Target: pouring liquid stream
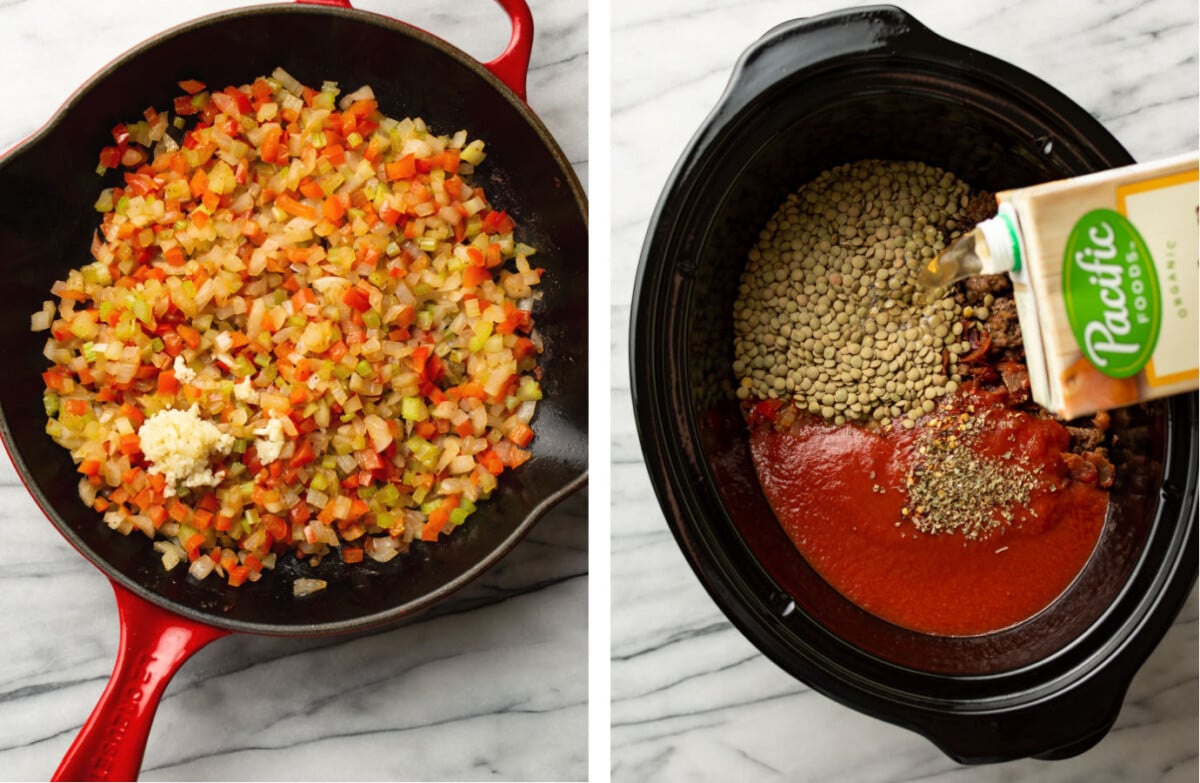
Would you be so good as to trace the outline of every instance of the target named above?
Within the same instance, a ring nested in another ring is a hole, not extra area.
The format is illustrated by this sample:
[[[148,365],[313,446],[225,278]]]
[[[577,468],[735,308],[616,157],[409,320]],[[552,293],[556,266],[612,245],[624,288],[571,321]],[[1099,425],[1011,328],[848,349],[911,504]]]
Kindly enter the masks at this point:
[[[958,238],[926,264],[918,275],[917,286],[931,292],[944,289],[968,277],[984,273],[984,263],[979,251],[986,252],[986,246],[980,247],[976,240],[975,232],[971,232]]]

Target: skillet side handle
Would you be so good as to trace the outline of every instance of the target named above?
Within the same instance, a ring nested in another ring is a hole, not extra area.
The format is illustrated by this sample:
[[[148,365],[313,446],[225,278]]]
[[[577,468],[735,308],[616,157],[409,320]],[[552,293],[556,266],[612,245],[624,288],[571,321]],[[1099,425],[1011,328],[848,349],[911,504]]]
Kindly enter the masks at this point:
[[[508,86],[523,102],[527,102],[526,87],[534,33],[533,19],[529,8],[525,0],[496,0],[508,15],[512,26],[512,33],[506,49],[496,58],[483,65]]]
[[[527,102],[526,85],[534,32],[532,14],[525,0],[496,0],[509,17],[512,29],[510,39],[505,49],[499,56],[483,65],[515,93],[523,102]],[[295,0],[301,4],[331,6],[352,9],[351,0]]]
[[[52,780],[137,780],[152,721],[162,694],[171,678],[185,660],[206,644],[229,633],[175,615],[144,600],[113,582],[120,624],[120,639],[114,672],[98,703],[53,775]]]

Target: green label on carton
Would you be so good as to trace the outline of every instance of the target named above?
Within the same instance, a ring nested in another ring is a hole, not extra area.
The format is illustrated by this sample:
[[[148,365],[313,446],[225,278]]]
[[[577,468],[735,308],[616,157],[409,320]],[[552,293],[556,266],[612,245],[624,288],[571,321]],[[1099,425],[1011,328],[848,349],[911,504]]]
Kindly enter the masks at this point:
[[[1151,357],[1160,332],[1162,307],[1159,286],[1153,261],[1145,242],[1133,224],[1117,211],[1097,208],[1085,214],[1071,230],[1064,253],[1062,280],[1064,297],[1070,325],[1084,356],[1103,374],[1116,378],[1127,378],[1140,372]]]

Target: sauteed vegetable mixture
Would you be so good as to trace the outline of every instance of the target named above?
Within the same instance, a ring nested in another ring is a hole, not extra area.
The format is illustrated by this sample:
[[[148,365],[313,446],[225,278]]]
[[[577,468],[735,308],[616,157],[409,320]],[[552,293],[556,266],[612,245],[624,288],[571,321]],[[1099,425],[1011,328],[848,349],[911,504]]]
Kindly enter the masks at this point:
[[[233,585],[256,580],[289,550],[315,563],[335,551],[345,563],[391,560],[416,537],[430,542],[464,522],[505,471],[530,459],[531,421],[541,392],[537,359],[542,347],[530,314],[542,272],[528,262],[535,251],[515,240],[513,218],[493,208],[469,177],[484,158],[484,144],[463,132],[437,136],[420,120],[383,117],[369,86],[343,96],[334,82],[313,90],[280,69],[247,85],[214,89],[186,80],[173,115],[147,108],[144,119],[112,129],[114,144],[101,150],[99,172],[123,166],[123,185],[102,190],[95,207],[104,216],[92,247],[93,262],[70,272],[31,321],[34,331],[50,330],[44,355],[54,364],[44,374],[48,434],[71,453],[80,473],[79,496],[121,534],[138,530],[154,540],[168,570],[184,562],[196,579],[215,573]],[[321,588],[320,580],[297,580],[297,594]]]

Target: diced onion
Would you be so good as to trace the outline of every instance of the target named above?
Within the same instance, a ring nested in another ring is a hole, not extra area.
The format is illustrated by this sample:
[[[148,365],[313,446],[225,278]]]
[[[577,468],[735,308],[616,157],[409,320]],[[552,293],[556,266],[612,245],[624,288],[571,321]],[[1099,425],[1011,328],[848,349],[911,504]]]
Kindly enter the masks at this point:
[[[294,597],[304,597],[310,595],[326,588],[327,584],[326,580],[306,578],[298,578],[293,583],[293,593]]]

